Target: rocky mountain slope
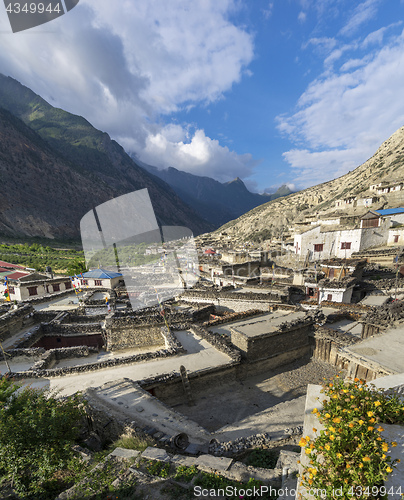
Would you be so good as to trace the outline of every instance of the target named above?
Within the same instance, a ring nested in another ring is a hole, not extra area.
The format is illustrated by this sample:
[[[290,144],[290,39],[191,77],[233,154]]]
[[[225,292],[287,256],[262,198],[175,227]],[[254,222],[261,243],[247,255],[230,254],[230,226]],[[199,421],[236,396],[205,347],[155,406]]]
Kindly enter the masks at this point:
[[[337,210],[335,204],[337,200],[349,197],[365,197],[370,194],[368,186],[382,182],[392,182],[396,180],[404,180],[404,126],[383,143],[372,157],[354,170],[338,178],[270,202],[256,208],[219,228],[212,236],[218,236],[224,232],[230,241],[235,244],[253,240],[260,241],[279,235],[282,227],[286,232],[288,226],[311,215],[319,216],[335,213]],[[373,208],[389,208],[395,206],[403,206],[404,199],[385,197],[381,196],[380,200]],[[365,213],[367,209],[363,207],[358,207],[338,212],[342,214],[353,214]],[[256,237],[262,234],[262,238]]]
[[[0,232],[12,235],[41,236],[52,238],[79,238],[79,220],[93,207],[117,196],[140,189],[148,188],[156,216],[161,224],[187,226],[197,235],[213,228],[186,205],[164,181],[146,172],[127,155],[121,146],[104,133],[96,129],[83,118],[53,107],[39,96],[15,80],[0,74],[0,123],[0,172],[2,183],[2,195],[0,199]]]
[[[212,178],[204,176],[199,176],[178,170],[178,169],[171,167],[167,169],[160,170],[155,167],[139,162],[139,165],[144,168],[149,172],[163,180],[172,187],[179,197],[205,219],[218,227],[240,216],[255,207],[274,199],[291,193],[291,190],[286,186],[281,186],[276,193],[262,195],[257,193],[253,193],[248,190],[242,180],[238,178],[226,183],[221,183]]]

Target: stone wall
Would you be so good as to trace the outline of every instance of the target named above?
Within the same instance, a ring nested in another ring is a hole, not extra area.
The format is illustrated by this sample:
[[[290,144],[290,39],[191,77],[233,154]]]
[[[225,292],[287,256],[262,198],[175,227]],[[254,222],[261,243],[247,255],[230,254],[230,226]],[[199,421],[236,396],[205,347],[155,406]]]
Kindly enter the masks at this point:
[[[24,304],[37,304],[51,301],[65,296],[72,295],[72,299],[74,298],[75,294],[74,289],[68,289],[70,290],[66,290],[58,292],[48,293],[45,295],[24,299]]]
[[[127,356],[119,358],[114,358],[103,361],[95,362],[74,366],[59,368],[47,368],[45,366],[53,360],[48,350],[44,355],[45,365],[38,364],[36,368],[22,373],[15,373],[11,375],[16,379],[27,378],[58,377],[75,373],[80,373],[113,367],[126,364],[173,356],[185,351],[171,332],[169,333],[163,330],[160,334],[164,340],[166,347],[157,351]],[[55,353],[55,359],[58,359],[57,356],[63,356],[63,353],[86,352],[87,346],[81,346],[73,348],[58,349],[54,350],[62,353],[61,354]],[[95,352],[88,348],[90,353]],[[78,348],[78,352],[73,350]],[[45,368],[41,368],[43,365]]]
[[[125,313],[115,312],[108,315],[105,320],[104,330],[107,343],[107,350],[122,349],[133,347],[155,346],[164,345],[164,340],[161,334],[161,328],[165,326],[165,322],[163,317],[160,313],[160,308],[149,308],[146,312],[141,310],[140,314],[129,315]],[[167,307],[165,309],[165,317],[171,328],[178,329],[180,325],[187,323],[192,319],[192,314],[174,311]],[[203,315],[210,314],[209,309],[201,313],[203,318]]]
[[[341,369],[347,369],[349,363],[343,355],[338,351],[342,348],[360,341],[361,340],[348,334],[347,334],[323,327],[319,327],[316,331],[314,339],[313,357],[331,364]]]
[[[235,347],[229,339],[224,337],[219,334],[209,331],[202,327],[197,325],[193,325],[190,329],[191,332],[207,341],[214,347],[218,350],[226,354],[231,358],[232,362],[236,364],[240,362],[241,358],[240,350]]]
[[[216,439],[212,439],[209,445],[209,453],[215,456],[237,457],[249,450],[264,448],[266,449],[274,447],[284,446],[290,444],[297,445],[303,432],[303,426],[299,426],[294,428],[285,428],[282,432],[272,433],[267,432],[262,434],[256,434],[251,436],[238,438],[233,441],[219,443]]]
[[[254,336],[249,336],[235,329],[231,329],[231,342],[240,349],[244,358],[249,362],[253,362],[262,359],[295,349],[309,345],[309,335],[313,330],[313,319],[309,317],[293,323],[286,324],[285,329]]]
[[[7,312],[0,317],[0,342],[2,342],[13,335],[17,333],[23,329],[28,327],[34,324],[34,314],[33,309],[31,305],[24,305],[16,309],[12,309]]]
[[[124,322],[109,322],[107,317],[105,328],[105,334],[107,341],[107,351],[114,350],[124,349],[132,347],[139,347],[164,345],[164,339],[161,333],[161,324],[155,324],[139,325],[133,322],[129,318]]]
[[[400,323],[404,321],[404,301],[399,301],[395,302],[392,302],[380,307],[372,309],[363,319],[362,338],[364,339],[384,331],[395,323]]]
[[[244,312],[253,309],[257,309],[263,312],[267,312],[271,310],[275,300],[279,303],[282,301],[277,297],[272,296],[273,300],[263,299],[262,294],[254,294],[257,295],[261,295],[260,300],[256,299],[248,299],[247,294],[231,294],[234,297],[214,297],[209,294],[202,294],[199,296],[195,295],[195,296],[182,295],[178,298],[183,302],[213,304],[217,310],[222,311],[230,310],[236,312]],[[238,296],[242,295],[242,297]]]
[[[242,312],[238,312],[228,313],[223,316],[207,321],[202,324],[203,327],[207,328],[235,321],[262,314],[262,311],[258,309],[253,309],[246,311]]]

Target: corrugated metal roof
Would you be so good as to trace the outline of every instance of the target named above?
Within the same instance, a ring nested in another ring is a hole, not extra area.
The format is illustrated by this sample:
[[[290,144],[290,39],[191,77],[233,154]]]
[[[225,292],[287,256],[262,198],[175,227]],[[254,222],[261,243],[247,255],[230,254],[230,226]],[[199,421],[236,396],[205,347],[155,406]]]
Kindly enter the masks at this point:
[[[85,273],[83,273],[83,277],[85,278],[102,279],[111,279],[124,276],[120,273],[118,273],[102,269],[94,269],[96,270],[91,270]]]
[[[383,216],[388,215],[393,215],[397,214],[404,213],[404,208],[402,207],[397,207],[399,208],[394,208],[377,210],[376,212],[381,215]]]
[[[8,274],[7,277],[8,279],[17,280],[26,276],[28,276],[28,273],[20,272],[13,272],[15,273]]]
[[[0,261],[0,265],[1,267],[5,267],[19,269],[26,269],[22,266],[10,263],[4,261]]]

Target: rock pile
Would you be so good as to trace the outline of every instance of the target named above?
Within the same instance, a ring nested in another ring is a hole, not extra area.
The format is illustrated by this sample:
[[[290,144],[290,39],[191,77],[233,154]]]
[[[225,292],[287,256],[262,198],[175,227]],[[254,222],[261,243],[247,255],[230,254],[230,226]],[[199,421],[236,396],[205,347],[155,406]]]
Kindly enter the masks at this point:
[[[277,445],[281,441],[289,440],[293,437],[300,436],[303,431],[303,426],[298,426],[294,428],[286,428],[283,432],[257,434],[247,437],[240,437],[233,441],[221,443],[216,439],[212,439],[209,445],[209,453],[215,456],[223,456],[230,457],[238,455],[248,450],[257,448],[268,447],[268,445],[273,445],[276,441]]]

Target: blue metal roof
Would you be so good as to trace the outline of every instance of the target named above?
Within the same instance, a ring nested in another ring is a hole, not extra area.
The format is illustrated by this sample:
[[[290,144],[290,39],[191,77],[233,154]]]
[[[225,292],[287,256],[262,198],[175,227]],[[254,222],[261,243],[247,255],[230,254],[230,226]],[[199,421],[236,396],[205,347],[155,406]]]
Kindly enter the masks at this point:
[[[85,273],[83,273],[83,277],[85,278],[102,279],[111,279],[124,276],[120,273],[118,273],[102,269],[95,269],[89,271]]]
[[[401,213],[404,213],[404,208],[402,207],[397,207],[399,208],[384,209],[380,210],[376,210],[377,213],[383,216],[389,215],[393,215]]]

